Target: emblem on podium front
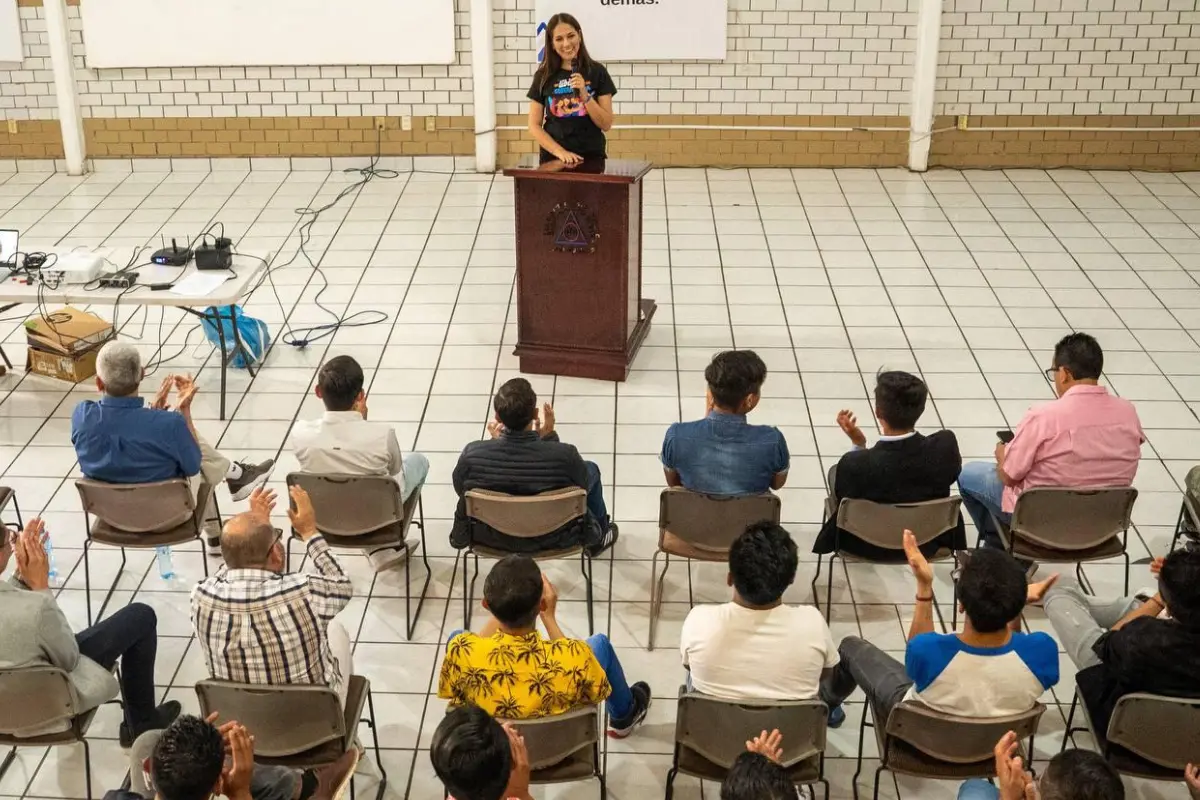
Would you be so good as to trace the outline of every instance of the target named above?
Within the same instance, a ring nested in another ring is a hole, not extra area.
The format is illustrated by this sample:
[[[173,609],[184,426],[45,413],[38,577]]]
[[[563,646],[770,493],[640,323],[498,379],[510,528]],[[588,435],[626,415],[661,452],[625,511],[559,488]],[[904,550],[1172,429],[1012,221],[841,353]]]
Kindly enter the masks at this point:
[[[568,253],[595,253],[596,243],[600,236],[596,215],[584,203],[574,202],[556,204],[547,216],[544,228],[545,235],[550,238],[554,251]]]

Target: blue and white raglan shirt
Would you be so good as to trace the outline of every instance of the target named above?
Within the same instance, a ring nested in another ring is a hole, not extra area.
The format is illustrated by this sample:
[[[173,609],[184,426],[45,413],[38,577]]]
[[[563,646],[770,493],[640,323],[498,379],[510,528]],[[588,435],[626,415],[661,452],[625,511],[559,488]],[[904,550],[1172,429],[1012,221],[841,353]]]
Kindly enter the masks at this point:
[[[906,671],[914,682],[905,698],[919,701],[933,709],[950,715],[979,718],[999,717],[1027,712],[1059,679],[1059,662],[1057,645],[1048,634],[1037,633],[1013,633],[1009,642],[1002,647],[982,648],[969,646],[952,634],[923,633],[909,641],[906,653]]]

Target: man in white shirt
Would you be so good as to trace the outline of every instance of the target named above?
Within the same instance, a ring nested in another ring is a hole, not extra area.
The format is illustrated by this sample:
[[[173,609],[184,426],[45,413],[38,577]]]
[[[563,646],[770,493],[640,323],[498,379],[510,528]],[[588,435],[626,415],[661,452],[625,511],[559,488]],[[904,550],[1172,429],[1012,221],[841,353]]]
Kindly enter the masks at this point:
[[[418,452],[403,456],[394,430],[390,425],[368,421],[367,399],[364,390],[364,376],[361,366],[351,356],[337,356],[325,363],[318,373],[315,394],[323,401],[326,411],[320,419],[296,422],[291,432],[291,445],[303,471],[319,474],[381,475],[392,476],[400,486],[405,502],[425,482],[429,468],[428,458]],[[369,559],[377,571],[390,568],[406,556],[404,548],[386,548],[370,553]]]
[[[782,596],[795,579],[798,565],[797,547],[786,530],[776,524],[766,521],[750,525],[730,548],[728,584],[735,590],[732,602],[719,605],[703,605],[692,608],[681,631],[681,652],[684,665],[689,669],[691,689],[725,700],[795,700],[817,698],[822,677],[828,677],[840,658],[826,622],[816,607],[783,605]],[[845,719],[845,711],[836,706],[830,716],[830,726],[837,727]]]

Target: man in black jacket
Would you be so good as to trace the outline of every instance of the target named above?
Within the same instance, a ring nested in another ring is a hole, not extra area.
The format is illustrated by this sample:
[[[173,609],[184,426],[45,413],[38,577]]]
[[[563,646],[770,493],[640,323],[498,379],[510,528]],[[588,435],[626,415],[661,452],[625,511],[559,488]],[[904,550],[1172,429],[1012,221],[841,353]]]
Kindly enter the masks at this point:
[[[609,519],[603,495],[599,468],[595,463],[584,461],[574,446],[561,442],[554,428],[555,417],[550,403],[544,404],[539,418],[537,396],[527,379],[515,378],[502,385],[494,398],[495,419],[487,425],[492,439],[468,443],[453,472],[453,484],[459,500],[451,536],[451,545],[461,549],[471,543],[499,548],[512,552],[531,552],[585,545],[594,556],[613,545],[618,535],[617,526]],[[465,512],[465,493],[473,488],[526,496],[573,486],[586,489],[588,514],[584,524],[571,523],[556,531],[540,537],[526,539],[506,536],[479,522],[468,522]]]
[[[842,499],[864,499],[883,504],[920,502],[948,497],[961,469],[962,460],[954,433],[945,429],[926,436],[915,431],[915,427],[925,409],[928,392],[925,382],[913,375],[898,370],[878,373],[875,391],[875,411],[882,433],[874,447],[866,448],[866,437],[858,426],[855,416],[846,409],[838,414],[838,423],[855,447],[842,457],[830,475],[829,487],[835,506]],[[886,550],[867,543],[836,527],[836,511],[825,523],[814,544],[813,553],[825,554],[839,551],[878,561],[903,560],[903,550]],[[940,548],[967,549],[965,530],[961,518],[955,528],[923,546],[922,551],[928,558]]]

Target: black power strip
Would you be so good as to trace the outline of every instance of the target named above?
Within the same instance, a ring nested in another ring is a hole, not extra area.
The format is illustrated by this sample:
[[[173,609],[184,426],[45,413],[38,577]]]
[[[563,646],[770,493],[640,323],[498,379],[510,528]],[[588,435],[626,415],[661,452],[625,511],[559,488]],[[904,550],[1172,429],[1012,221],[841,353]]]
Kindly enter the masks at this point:
[[[100,276],[97,280],[99,288],[125,289],[129,289],[136,283],[137,273],[130,272],[128,273],[114,273]]]

